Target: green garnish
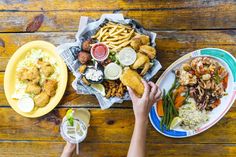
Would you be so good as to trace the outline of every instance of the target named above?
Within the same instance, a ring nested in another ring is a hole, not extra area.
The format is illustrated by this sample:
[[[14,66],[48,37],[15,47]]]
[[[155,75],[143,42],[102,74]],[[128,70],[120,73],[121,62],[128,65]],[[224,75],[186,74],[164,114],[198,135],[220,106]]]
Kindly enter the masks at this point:
[[[116,52],[110,52],[109,55],[109,60],[110,58],[113,63],[117,63],[119,65],[120,64],[118,59],[117,54]]]
[[[73,110],[72,109],[68,109],[70,110],[67,110],[66,117],[70,125],[73,126],[74,124]]]
[[[219,75],[218,72],[218,70],[216,70],[214,74],[213,78],[218,85],[222,80]]]

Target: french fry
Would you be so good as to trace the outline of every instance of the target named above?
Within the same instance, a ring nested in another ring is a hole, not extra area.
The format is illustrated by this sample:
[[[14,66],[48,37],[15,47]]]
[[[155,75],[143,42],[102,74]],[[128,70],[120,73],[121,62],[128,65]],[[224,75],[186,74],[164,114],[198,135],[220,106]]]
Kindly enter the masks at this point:
[[[100,42],[102,37],[105,33],[106,33],[108,29],[104,29],[104,32],[103,30],[97,38]]]
[[[109,35],[111,35],[117,28],[117,26],[115,26],[109,31]]]
[[[115,32],[115,33],[109,35],[112,36],[117,35],[118,34],[125,30],[125,28],[121,28],[120,30]]]
[[[105,39],[108,41],[117,41],[117,38],[107,38],[109,39]]]
[[[104,41],[110,36],[106,35],[100,40],[102,41]]]
[[[110,42],[110,44],[116,45],[121,44],[129,40],[129,38],[125,38],[125,39],[117,41],[118,42]]]
[[[123,43],[115,48],[116,51],[120,50],[122,47],[126,47],[129,43],[130,45],[131,40],[130,40],[128,41],[127,41]]]
[[[95,35],[90,38],[97,38],[103,30],[103,28],[101,28]]]
[[[131,41],[130,41],[132,37],[136,34],[131,26],[119,24],[117,24],[113,22],[108,22],[96,33],[97,34],[91,37],[101,42],[105,43],[111,50],[116,51],[117,51],[126,46],[130,44]]]

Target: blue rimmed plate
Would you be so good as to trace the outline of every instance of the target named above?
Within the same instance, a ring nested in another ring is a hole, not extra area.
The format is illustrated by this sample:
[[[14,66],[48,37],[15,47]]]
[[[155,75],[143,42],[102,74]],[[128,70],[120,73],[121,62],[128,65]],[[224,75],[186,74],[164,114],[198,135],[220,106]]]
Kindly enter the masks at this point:
[[[184,130],[183,128],[179,127],[178,127],[173,130],[166,130],[165,127],[161,131],[160,122],[161,118],[158,116],[157,112],[156,105],[153,106],[149,114],[149,117],[152,124],[155,129],[162,134],[169,137],[176,138],[183,138],[193,136],[205,131],[211,127],[219,121],[227,112],[233,104],[236,97],[236,59],[229,53],[228,52],[221,49],[213,48],[206,48],[204,49],[197,50],[195,51],[187,54],[182,57],[169,66],[165,71],[160,77],[156,83],[161,89],[163,92],[164,88],[167,92],[169,90],[173,82],[174,82],[175,76],[172,70],[178,68],[185,62],[196,57],[206,56],[211,57],[219,61],[227,70],[229,74],[228,86],[226,90],[228,94],[228,95],[221,98],[221,104],[216,108],[209,113],[209,121],[200,127],[195,130]]]

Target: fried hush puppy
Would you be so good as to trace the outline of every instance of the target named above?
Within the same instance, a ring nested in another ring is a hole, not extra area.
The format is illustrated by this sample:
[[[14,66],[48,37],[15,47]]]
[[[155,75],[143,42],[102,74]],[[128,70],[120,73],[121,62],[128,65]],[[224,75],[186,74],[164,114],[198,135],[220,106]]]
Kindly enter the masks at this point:
[[[41,93],[37,95],[33,98],[35,105],[39,107],[43,107],[47,105],[49,102],[50,98],[47,94],[46,92],[41,92]]]
[[[144,91],[144,86],[142,82],[141,81],[142,77],[134,70],[132,70],[129,68],[125,68],[120,78],[121,82],[126,86],[130,87],[135,93],[138,97],[141,97]]]
[[[51,97],[55,95],[56,93],[57,85],[57,81],[55,80],[46,80],[44,84],[43,85],[43,90],[47,95]]]
[[[87,52],[82,51],[78,53],[78,60],[79,60],[81,64],[85,64],[91,60],[91,55]]]
[[[39,85],[31,83],[29,83],[28,85],[27,83],[26,92],[27,93],[36,95],[39,94],[41,91],[41,87]]]
[[[85,51],[89,52],[91,47],[90,44],[92,44],[92,39],[87,39],[89,40],[84,41],[82,45],[82,49]]]

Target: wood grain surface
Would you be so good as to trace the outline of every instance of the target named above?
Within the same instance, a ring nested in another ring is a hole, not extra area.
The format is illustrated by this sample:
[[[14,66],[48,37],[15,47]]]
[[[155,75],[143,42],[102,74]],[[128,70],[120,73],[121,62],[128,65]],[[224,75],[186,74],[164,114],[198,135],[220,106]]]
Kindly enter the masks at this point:
[[[231,29],[235,27],[236,20],[234,15],[236,14],[236,4],[227,4],[223,5],[218,5],[210,7],[203,7],[174,9],[164,9],[162,10],[150,8],[152,9],[138,10],[133,9],[129,10],[120,10],[119,12],[124,14],[124,16],[128,18],[132,18],[136,20],[143,25],[146,29],[163,30],[190,30],[195,29],[199,30],[206,29]],[[80,16],[88,16],[94,18],[99,18],[102,14],[107,13],[113,13],[113,11],[106,10],[102,11],[91,10],[89,11],[80,11],[60,10],[55,11],[27,11],[5,12],[0,13],[0,23],[4,22],[5,24],[0,26],[0,29],[4,32],[25,32],[26,30],[27,24],[31,22],[37,15],[44,14],[44,20],[42,25],[38,31],[77,31],[80,18]],[[222,9],[222,12],[218,11]],[[11,25],[11,27],[8,26]]]
[[[134,118],[131,101],[126,101],[121,104],[114,104],[111,109],[105,110],[101,110],[95,97],[91,95],[86,95],[76,94],[70,84],[75,78],[70,72],[67,88],[63,98],[55,110],[42,117],[34,119],[25,118],[17,114],[9,105],[4,94],[4,72],[9,59],[20,46],[32,40],[45,40],[50,42],[57,46],[63,43],[75,41],[75,35],[77,31],[79,22],[81,16],[89,16],[96,19],[105,13],[123,13],[125,17],[132,18],[136,20],[147,29],[157,32],[156,48],[158,52],[157,58],[161,63],[163,67],[153,80],[155,82],[165,69],[173,62],[185,54],[194,50],[209,47],[220,48],[230,52],[236,58],[236,0],[152,0],[148,1],[144,0],[82,0],[78,1],[74,0],[59,0],[55,1],[41,0],[37,1],[21,0],[0,0],[0,6],[0,114],[0,157],[39,157],[43,156],[47,157],[55,157],[59,156],[65,143],[60,135],[59,127],[62,118],[65,114],[67,109],[71,107],[76,108],[84,107],[89,109],[91,113],[91,117],[90,126],[87,139],[80,145],[80,156],[85,157],[122,157],[126,156],[134,124]],[[217,124],[205,132],[193,137],[182,139],[173,139],[165,137],[155,131],[149,123],[147,140],[148,146],[148,152],[147,156],[154,157],[161,156],[170,157],[174,156],[179,157],[190,157],[194,156],[207,157],[236,157],[236,102],[230,110]],[[40,20],[40,25],[31,29],[35,21]]]
[[[219,157],[226,156],[225,153],[229,157],[235,157],[236,153],[235,152],[235,144],[183,144],[179,145],[173,144],[159,144],[147,143],[147,156],[150,157],[166,156],[187,157],[191,156],[212,157]],[[29,156],[40,157],[44,156],[51,157],[58,157],[62,151],[63,147],[65,143],[63,142],[56,142],[46,141],[40,142],[36,141],[32,143],[31,141],[5,141],[0,143],[1,156],[25,156],[26,153]],[[117,156],[121,157],[125,157],[128,149],[129,143],[89,143],[85,142],[80,145],[80,156],[85,157],[117,157]],[[73,157],[76,157],[75,153]]]
[[[21,116],[17,114],[10,108],[1,108],[0,113],[2,116],[1,122],[2,122],[1,126],[0,139],[5,140],[28,141],[58,141],[63,142],[63,141],[59,133],[59,127],[61,120],[65,114],[67,109],[65,108],[58,108],[54,110],[47,115],[37,119],[22,118]],[[101,110],[97,108],[90,108],[91,115],[90,128],[89,126],[88,136],[85,141],[91,143],[107,143],[111,142],[114,143],[124,142],[129,143],[132,134],[132,130],[134,122],[134,118],[132,109],[115,108],[107,110]],[[187,143],[195,144],[199,143],[203,144],[214,143],[229,143],[233,144],[236,143],[236,136],[235,138],[236,131],[234,128],[236,124],[235,118],[236,112],[236,108],[232,108],[228,114],[214,126],[207,131],[199,135],[190,138],[178,139],[166,138],[160,134],[156,132],[149,123],[148,130],[148,135],[147,139],[148,143],[167,144],[189,144]],[[230,132],[227,130],[231,130]]]
[[[198,49],[210,47],[220,48],[230,52],[234,56],[236,56],[236,30],[203,30],[199,31],[155,31],[157,34],[156,45],[157,43],[157,58],[161,63],[163,67],[162,70],[164,70],[172,63],[180,57],[187,53]],[[9,59],[16,50],[22,45],[30,41],[35,40],[45,40],[50,42],[57,46],[62,43],[67,42],[72,42],[75,40],[75,36],[76,32],[39,32],[41,33],[35,32],[37,33],[0,33],[0,38],[5,44],[5,48],[0,47],[0,60],[1,58],[0,67],[0,71],[4,71],[6,66]]]

